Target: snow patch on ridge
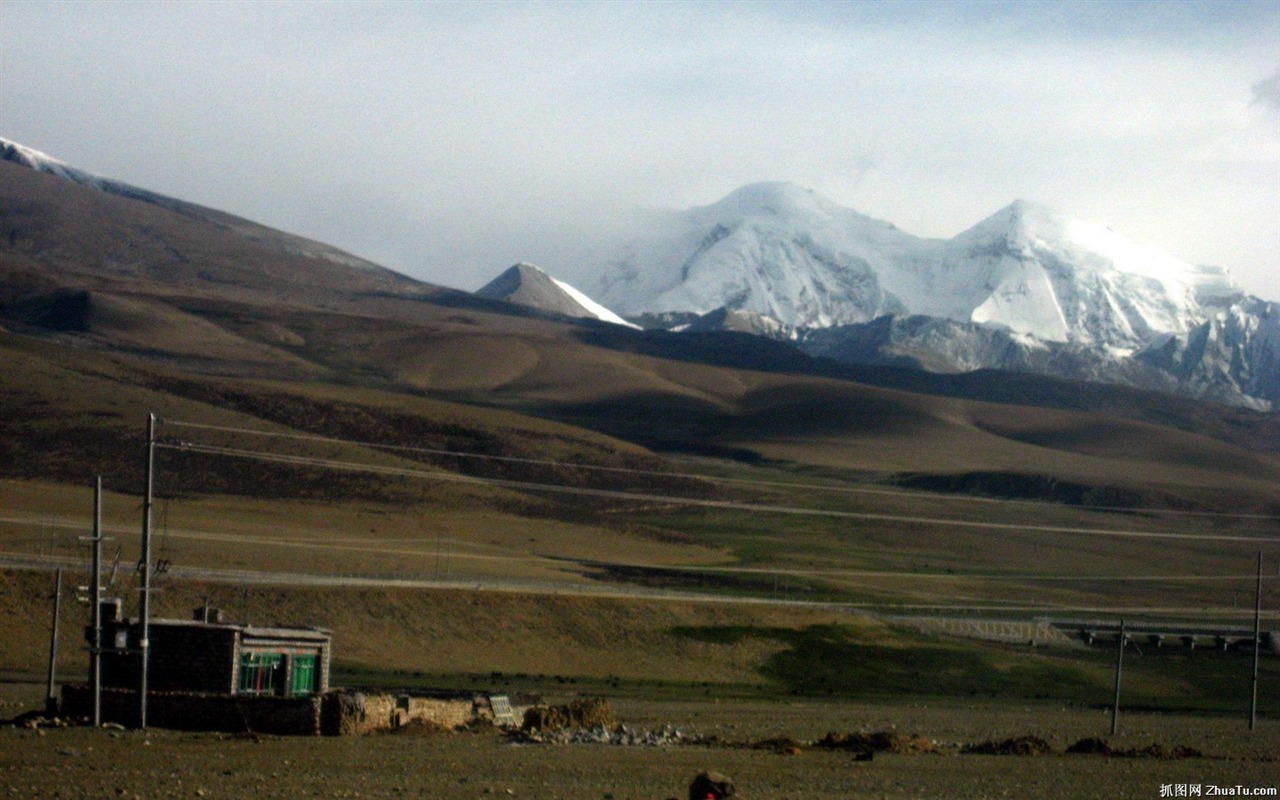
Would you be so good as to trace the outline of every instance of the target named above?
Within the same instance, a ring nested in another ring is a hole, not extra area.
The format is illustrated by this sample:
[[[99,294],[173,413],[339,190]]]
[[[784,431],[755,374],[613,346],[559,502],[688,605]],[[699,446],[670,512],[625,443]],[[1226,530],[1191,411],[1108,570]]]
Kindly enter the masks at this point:
[[[634,328],[639,328],[593,300],[584,293],[567,283],[556,279],[536,265],[522,262],[509,268],[475,292],[477,296],[505,301],[575,318],[590,318]]]
[[[548,275],[552,282],[592,315],[599,320],[638,329],[638,326],[630,322],[596,302],[576,288],[569,284]]]

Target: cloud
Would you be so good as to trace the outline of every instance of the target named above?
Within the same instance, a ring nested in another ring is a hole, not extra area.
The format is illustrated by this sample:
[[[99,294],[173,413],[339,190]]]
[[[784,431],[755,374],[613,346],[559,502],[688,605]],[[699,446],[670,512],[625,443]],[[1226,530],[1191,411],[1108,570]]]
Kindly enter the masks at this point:
[[[96,172],[323,240],[432,281],[472,289],[515,261],[532,259],[557,272],[634,207],[680,208],[711,203],[746,182],[788,179],[921,236],[952,236],[1016,197],[1029,196],[1085,217],[1104,217],[1132,236],[1159,242],[1184,257],[1254,271],[1256,290],[1273,294],[1280,195],[1274,189],[1280,133],[1271,122],[1280,106],[1280,74],[1253,84],[1275,64],[1276,0],[1222,4],[1031,4],[1000,0],[943,4],[810,2],[714,4],[340,4],[318,16],[310,3],[239,3],[229,16],[223,3],[113,3],[112,15],[95,15],[91,2],[9,3],[0,0],[0,133]],[[1242,109],[1241,88],[1252,85],[1256,108]]]
[[[1263,105],[1280,112],[1280,67],[1275,74],[1252,85],[1254,99],[1252,105]]]

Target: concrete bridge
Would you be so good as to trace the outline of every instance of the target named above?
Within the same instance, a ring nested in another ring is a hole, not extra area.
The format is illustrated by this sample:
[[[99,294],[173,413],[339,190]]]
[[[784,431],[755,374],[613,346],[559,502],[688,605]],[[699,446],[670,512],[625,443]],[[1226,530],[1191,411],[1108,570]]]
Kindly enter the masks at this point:
[[[1183,647],[1188,649],[1207,648],[1225,652],[1234,649],[1253,649],[1254,631],[1252,626],[1233,626],[1202,623],[1186,624],[1136,621],[1125,625],[1126,641],[1157,648],[1170,647]],[[1053,620],[1051,625],[1067,637],[1091,645],[1114,645],[1118,640],[1121,626],[1115,621],[1081,620]],[[1261,650],[1271,655],[1280,655],[1280,638],[1275,631],[1263,630],[1261,634]]]
[[[1119,622],[1114,620],[1064,620],[1041,617],[1030,620],[967,617],[921,616],[895,616],[884,619],[914,627],[925,632],[1032,646],[1081,646],[1114,647],[1119,637]],[[1204,649],[1226,652],[1233,649],[1253,649],[1253,626],[1216,625],[1211,623],[1195,623],[1189,624],[1134,621],[1125,625],[1126,640],[1142,647]],[[1261,634],[1262,653],[1280,656],[1280,633],[1264,630]]]

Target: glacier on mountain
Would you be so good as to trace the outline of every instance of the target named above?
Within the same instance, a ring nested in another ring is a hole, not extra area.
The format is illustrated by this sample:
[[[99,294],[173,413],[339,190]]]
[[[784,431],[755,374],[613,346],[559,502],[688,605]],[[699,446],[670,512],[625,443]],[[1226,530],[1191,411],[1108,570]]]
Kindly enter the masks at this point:
[[[712,206],[655,216],[647,232],[625,246],[598,278],[592,294],[623,315],[675,312],[704,314],[720,307],[766,315],[788,325],[824,326],[905,311],[903,301],[880,283],[880,276],[896,264],[913,264],[930,243],[826,200],[815,193],[785,184],[760,184],[742,188]]]
[[[1101,223],[1076,220],[1042,204],[1019,199],[949,240],[920,238],[835,203],[810,190],[781,182],[745,186],[712,205],[651,215],[641,231],[586,270],[595,273],[593,295],[630,318],[704,317],[720,309],[756,319],[751,326],[776,338],[791,338],[811,352],[856,361],[908,361],[934,370],[1014,369],[1157,388],[1262,409],[1280,407],[1278,331],[1275,304],[1247,297],[1224,269],[1187,264],[1150,245],[1132,242]]]

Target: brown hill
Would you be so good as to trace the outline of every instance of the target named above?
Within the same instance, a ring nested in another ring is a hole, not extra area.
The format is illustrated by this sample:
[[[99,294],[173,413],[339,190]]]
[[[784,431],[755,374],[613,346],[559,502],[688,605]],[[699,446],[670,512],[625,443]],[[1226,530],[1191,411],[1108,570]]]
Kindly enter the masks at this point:
[[[10,474],[67,479],[31,442],[48,443],[62,420],[92,438],[118,443],[111,408],[235,404],[241,414],[335,436],[369,437],[368,425],[317,420],[317,396],[339,397],[357,407],[434,397],[482,429],[490,407],[559,421],[563,435],[588,443],[607,433],[615,451],[626,441],[659,450],[729,455],[885,475],[1011,473],[1080,484],[1137,486],[1152,483],[1192,504],[1271,506],[1280,477],[1280,415],[1256,414],[1123,391],[1060,384],[1041,405],[1065,395],[1076,399],[1074,410],[1010,406],[868,386],[847,369],[809,359],[785,345],[735,333],[673,335],[557,318],[408,279],[391,271],[322,258],[228,223],[214,213],[197,215],[76,185],[8,163],[0,163],[0,299],[7,419],[22,420],[38,407],[65,409],[65,413],[40,415],[44,439],[14,421],[4,429]],[[73,402],[61,394],[74,381],[84,385]],[[104,464],[120,457],[114,444],[101,453]],[[296,418],[267,413],[282,403]],[[380,434],[397,437],[396,428],[378,424]],[[992,389],[984,399],[1015,400]],[[495,452],[510,449],[499,435]],[[43,370],[50,382],[31,380]]]

